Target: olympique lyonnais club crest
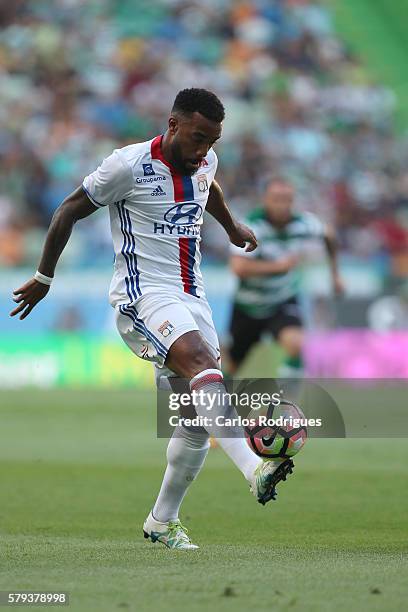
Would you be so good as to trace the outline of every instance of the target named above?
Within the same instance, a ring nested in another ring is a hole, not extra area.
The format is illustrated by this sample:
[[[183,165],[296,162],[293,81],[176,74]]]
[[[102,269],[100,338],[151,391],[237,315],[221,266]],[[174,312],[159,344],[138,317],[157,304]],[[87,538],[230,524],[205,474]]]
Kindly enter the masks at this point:
[[[200,192],[205,192],[209,189],[208,188],[207,176],[204,174],[202,175],[197,176],[198,183],[198,187]]]
[[[165,337],[169,336],[175,328],[174,327],[167,319],[166,321],[162,323],[160,327],[158,329],[159,332]]]

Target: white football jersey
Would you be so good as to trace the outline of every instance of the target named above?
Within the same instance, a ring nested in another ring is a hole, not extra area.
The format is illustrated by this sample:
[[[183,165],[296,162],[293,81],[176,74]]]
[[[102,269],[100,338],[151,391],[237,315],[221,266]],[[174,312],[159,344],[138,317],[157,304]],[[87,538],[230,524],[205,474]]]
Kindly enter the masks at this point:
[[[204,295],[203,283],[200,268],[200,232],[210,187],[215,175],[218,161],[215,153],[211,148],[196,174],[192,176],[183,176],[163,158],[161,146],[163,135],[152,140],[115,150],[96,170],[84,179],[83,187],[91,201],[98,207],[109,206],[111,226],[115,255],[114,272],[110,288],[110,301],[113,306],[137,301],[140,296],[163,289],[183,292],[199,297]]]

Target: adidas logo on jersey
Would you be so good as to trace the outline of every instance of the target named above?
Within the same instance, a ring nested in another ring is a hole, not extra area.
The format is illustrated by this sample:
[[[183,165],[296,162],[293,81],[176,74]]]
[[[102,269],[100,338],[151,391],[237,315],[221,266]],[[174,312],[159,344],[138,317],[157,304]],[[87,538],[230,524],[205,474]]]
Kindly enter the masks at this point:
[[[153,190],[151,194],[151,196],[161,196],[166,195],[166,192],[163,190],[161,186],[159,186]]]

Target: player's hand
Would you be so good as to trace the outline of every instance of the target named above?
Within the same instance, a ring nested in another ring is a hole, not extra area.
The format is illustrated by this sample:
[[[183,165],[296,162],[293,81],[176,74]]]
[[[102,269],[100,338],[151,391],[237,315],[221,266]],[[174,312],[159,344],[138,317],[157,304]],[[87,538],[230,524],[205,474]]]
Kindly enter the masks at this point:
[[[301,255],[298,253],[293,253],[284,257],[278,261],[279,269],[276,273],[286,273],[300,265],[301,261]]]
[[[333,290],[335,295],[339,297],[341,297],[345,292],[345,288],[344,283],[340,276],[338,274],[334,274],[333,277]]]
[[[14,316],[21,312],[19,319],[22,320],[28,316],[36,304],[46,296],[51,286],[41,283],[33,278],[20,287],[13,291],[13,300],[19,304],[10,314],[10,316]]]
[[[251,252],[255,250],[258,245],[256,237],[254,233],[250,228],[245,225],[240,223],[236,223],[233,229],[229,234],[230,242],[235,245],[242,248],[246,247],[244,252]]]

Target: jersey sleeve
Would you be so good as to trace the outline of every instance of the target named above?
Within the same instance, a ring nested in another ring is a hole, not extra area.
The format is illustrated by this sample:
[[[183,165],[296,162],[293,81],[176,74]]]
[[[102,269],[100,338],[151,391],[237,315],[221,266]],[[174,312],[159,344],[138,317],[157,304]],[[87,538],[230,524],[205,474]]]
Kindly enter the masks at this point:
[[[104,159],[101,165],[92,173],[85,177],[82,186],[89,198],[96,207],[103,207],[121,200],[130,192],[133,187],[133,175],[130,167],[118,150],[115,150],[111,155]]]
[[[325,226],[323,222],[314,214],[310,212],[306,212],[303,216],[303,220],[306,228],[306,232],[309,237],[316,238],[323,238],[325,234]]]

